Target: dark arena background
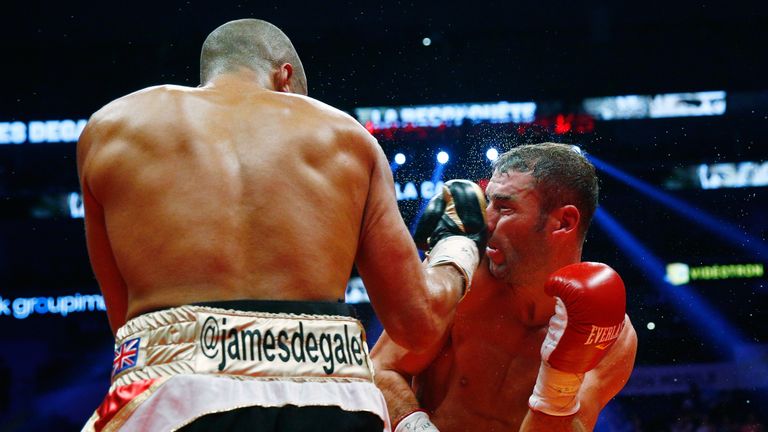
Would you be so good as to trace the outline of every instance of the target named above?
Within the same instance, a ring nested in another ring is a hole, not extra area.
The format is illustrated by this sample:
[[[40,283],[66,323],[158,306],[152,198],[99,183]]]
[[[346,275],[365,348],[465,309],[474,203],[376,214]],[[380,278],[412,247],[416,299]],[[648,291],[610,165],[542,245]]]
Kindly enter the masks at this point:
[[[768,193],[768,6],[763,2],[487,2],[451,6],[442,2],[327,2],[299,3],[167,1],[145,2],[12,2],[0,5],[2,51],[0,117],[0,431],[77,431],[104,396],[110,373],[113,344],[98,287],[87,259],[74,144],[90,114],[114,98],[157,83],[197,86],[199,49],[207,33],[230,19],[253,17],[274,22],[292,38],[307,71],[310,96],[351,113],[377,137],[392,163],[400,208],[409,226],[440,182],[452,178],[488,179],[492,157],[518,144],[551,141],[571,143],[590,156],[602,179],[601,205],[587,240],[584,259],[610,263],[624,278],[628,291],[628,311],[640,336],[636,368],[627,386],[602,412],[596,431],[763,431],[768,420]],[[359,278],[352,273],[346,299],[358,305],[372,343],[381,331]]]

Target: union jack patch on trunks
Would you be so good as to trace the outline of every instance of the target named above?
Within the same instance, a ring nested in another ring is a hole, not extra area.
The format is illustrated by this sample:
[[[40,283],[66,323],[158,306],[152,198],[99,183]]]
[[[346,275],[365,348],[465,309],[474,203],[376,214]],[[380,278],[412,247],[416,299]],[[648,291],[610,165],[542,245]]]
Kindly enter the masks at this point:
[[[112,371],[112,377],[123,371],[129,368],[136,366],[139,355],[140,338],[135,338],[127,341],[122,344],[115,349]]]

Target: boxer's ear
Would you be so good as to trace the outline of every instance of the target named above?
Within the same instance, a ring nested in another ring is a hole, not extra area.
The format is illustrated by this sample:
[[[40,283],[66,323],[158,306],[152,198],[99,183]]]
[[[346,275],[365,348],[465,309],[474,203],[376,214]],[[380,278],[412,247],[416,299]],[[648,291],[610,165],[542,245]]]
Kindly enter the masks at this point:
[[[291,85],[291,79],[293,75],[293,66],[289,63],[284,63],[276,70],[273,77],[274,81],[274,87],[276,91],[285,92],[289,93],[292,92]]]
[[[580,218],[580,211],[573,205],[566,205],[554,210],[551,214],[554,221],[553,234],[561,233],[563,234],[578,233],[578,226]]]

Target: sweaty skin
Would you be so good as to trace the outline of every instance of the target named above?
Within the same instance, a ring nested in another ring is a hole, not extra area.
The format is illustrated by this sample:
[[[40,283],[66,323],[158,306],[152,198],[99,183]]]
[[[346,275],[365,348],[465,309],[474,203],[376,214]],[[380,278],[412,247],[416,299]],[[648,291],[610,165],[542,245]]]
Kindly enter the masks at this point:
[[[472,291],[473,296],[465,298],[458,306],[456,319],[451,332],[450,347],[421,373],[416,380],[416,393],[420,395],[423,407],[433,413],[433,421],[446,431],[463,429],[468,425],[484,430],[509,430],[514,425],[519,425],[527,411],[527,399],[535,382],[540,361],[539,348],[546,333],[546,326],[526,326],[514,312],[522,305],[515,304],[515,299],[502,289],[493,289],[498,283],[488,272],[486,264],[478,272],[476,279],[484,291]]]
[[[475,430],[492,431],[519,430],[528,412],[528,399],[535,384],[540,362],[540,348],[546,334],[547,325],[528,322],[530,303],[520,303],[488,272],[487,262],[481,262],[473,280],[473,288],[458,305],[453,326],[445,343],[429,352],[414,354],[392,342],[386,333],[379,339],[372,353],[377,372],[376,379],[387,399],[391,417],[395,420],[420,407],[428,411],[433,423],[443,432]],[[579,393],[581,408],[578,414],[565,418],[552,417],[537,413],[530,413],[541,430],[580,430],[573,422],[577,421],[587,430],[594,428],[599,412],[626,383],[632,370],[636,347],[636,336],[629,319],[625,317],[625,328],[608,354],[595,369],[588,372]],[[409,377],[415,377],[411,387]]]
[[[342,298],[352,266],[356,263],[377,312],[387,329],[397,334],[401,343],[415,348],[445,331],[445,319],[428,314],[434,294],[457,298],[462,285],[458,272],[449,266],[436,270],[435,284],[428,286],[415,248],[397,208],[392,179],[387,160],[374,138],[351,117],[312,98],[265,89],[246,71],[220,75],[203,87],[157,86],[137,92],[110,103],[92,116],[78,143],[78,166],[86,210],[86,235],[92,265],[103,292],[113,333],[130,318],[154,309],[205,301],[247,299],[335,301]],[[424,332],[411,332],[409,325],[423,328]]]
[[[629,318],[625,317],[625,326],[617,341],[597,367],[587,373],[579,393],[582,408],[575,416],[555,417],[528,411],[528,401],[535,384],[541,360],[540,349],[546,334],[549,319],[554,311],[554,299],[544,294],[543,286],[549,274],[560,267],[580,260],[581,248],[569,227],[578,221],[578,215],[570,216],[571,210],[555,211],[542,222],[538,212],[540,199],[527,174],[512,173],[493,176],[487,188],[489,203],[487,211],[490,236],[488,254],[481,262],[474,276],[471,289],[458,304],[452,328],[442,342],[417,354],[395,344],[385,332],[371,352],[377,372],[376,380],[385,395],[393,422],[418,408],[424,408],[441,432],[534,430],[550,431],[592,430],[601,409],[623,388],[632,370],[637,344],[636,335]]]

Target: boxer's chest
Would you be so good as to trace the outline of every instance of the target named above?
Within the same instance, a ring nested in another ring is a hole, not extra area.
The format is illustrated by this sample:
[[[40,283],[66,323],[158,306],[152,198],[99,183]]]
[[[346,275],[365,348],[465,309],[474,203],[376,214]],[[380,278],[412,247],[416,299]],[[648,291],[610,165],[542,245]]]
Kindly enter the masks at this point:
[[[440,401],[436,416],[445,418],[446,424],[466,425],[470,423],[476,425],[485,424],[489,427],[505,425],[518,425],[527,411],[527,399],[534,386],[540,362],[539,350],[545,334],[545,330],[524,327],[504,310],[503,305],[487,305],[484,309],[458,311],[452,333],[451,355],[440,358],[443,364],[435,365],[441,372],[444,397]]]

